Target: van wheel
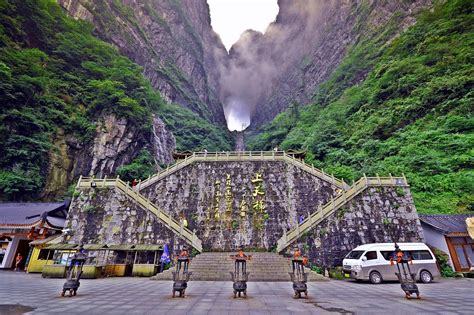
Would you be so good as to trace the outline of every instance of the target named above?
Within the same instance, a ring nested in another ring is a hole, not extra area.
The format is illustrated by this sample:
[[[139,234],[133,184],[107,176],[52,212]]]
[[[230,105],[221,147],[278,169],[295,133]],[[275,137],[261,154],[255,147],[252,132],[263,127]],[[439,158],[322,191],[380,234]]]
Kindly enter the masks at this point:
[[[380,273],[376,271],[374,271],[370,273],[369,278],[372,284],[381,284],[382,282],[382,277]]]
[[[423,283],[431,283],[433,280],[432,274],[428,271],[426,270],[422,270],[420,274],[420,281]]]

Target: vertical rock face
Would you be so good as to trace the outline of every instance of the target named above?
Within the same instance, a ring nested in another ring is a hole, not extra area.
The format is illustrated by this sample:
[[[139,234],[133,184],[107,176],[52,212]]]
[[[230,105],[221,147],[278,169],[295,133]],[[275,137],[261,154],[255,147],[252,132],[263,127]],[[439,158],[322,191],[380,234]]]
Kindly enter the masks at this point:
[[[155,88],[159,89],[164,97],[193,110],[212,122],[224,123],[224,112],[247,124],[250,119],[254,126],[270,120],[294,101],[304,104],[309,102],[319,84],[328,79],[344,57],[348,49],[376,29],[383,29],[393,16],[397,16],[398,21],[396,34],[415,22],[414,16],[421,9],[431,5],[432,0],[399,1],[349,0],[278,0],[280,10],[275,22],[270,25],[264,34],[253,31],[245,32],[227,55],[224,47],[210,25],[209,8],[205,0],[122,0],[118,1],[58,0],[73,16],[91,21],[95,26],[96,33],[144,68],[144,72]]]
[[[47,183],[42,197],[49,198],[63,194],[68,184],[81,175],[93,175],[97,177],[101,177],[114,175],[118,167],[130,163],[142,148],[151,151],[157,165],[173,163],[172,151],[174,152],[176,144],[173,134],[166,128],[164,123],[157,117],[153,117],[151,132],[134,126],[125,118],[118,118],[114,115],[107,115],[97,121],[96,133],[93,143],[86,146],[70,135],[65,137],[60,131],[54,144],[57,149],[52,149],[50,153],[50,166],[48,172]]]
[[[70,158],[68,153],[69,147],[63,130],[58,130],[56,138],[53,142],[54,145],[57,150],[50,150],[49,155],[48,176],[46,180],[46,185],[43,192],[44,197],[49,199],[55,196],[58,192],[62,193],[64,189],[70,181],[70,175],[73,162]]]
[[[107,115],[97,124],[96,135],[91,152],[92,159],[91,164],[90,175],[94,175],[97,177],[103,177],[104,175],[111,174],[121,165],[130,161],[139,150],[144,143],[144,139],[140,137],[139,131],[135,130],[130,126],[125,118],[118,119],[113,115]]]
[[[165,125],[163,121],[156,116],[153,116],[151,141],[153,155],[155,159],[155,164],[170,164],[174,161],[172,153],[173,153],[176,147],[176,142],[175,138],[171,132],[167,130]]]
[[[125,55],[144,68],[144,74],[168,101],[175,102],[194,111],[210,121],[222,124],[225,122],[222,107],[217,94],[218,76],[217,67],[218,59],[226,55],[225,48],[216,34],[212,31],[208,6],[206,0],[165,0],[161,1],[143,0],[98,1],[82,0],[57,0],[61,5],[67,9],[72,16],[88,20],[94,24],[96,33],[100,37],[116,46]]]
[[[241,112],[246,110],[252,118],[252,125],[256,126],[271,119],[295,101],[304,105],[310,101],[318,85],[329,78],[352,45],[377,28],[384,28],[387,22],[395,15],[399,15],[398,31],[401,31],[415,22],[414,15],[421,9],[430,5],[432,0],[401,1],[345,0],[278,0],[280,10],[275,22],[271,24],[264,34],[252,31],[247,31],[231,49],[228,64],[222,68],[221,97],[227,112],[234,102]]]

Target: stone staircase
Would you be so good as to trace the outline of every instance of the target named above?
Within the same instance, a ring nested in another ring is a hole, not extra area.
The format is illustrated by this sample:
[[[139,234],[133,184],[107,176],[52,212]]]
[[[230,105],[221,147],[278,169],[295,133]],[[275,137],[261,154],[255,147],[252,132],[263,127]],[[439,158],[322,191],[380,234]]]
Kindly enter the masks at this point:
[[[356,182],[347,190],[342,190],[340,194],[335,197],[331,197],[331,200],[309,216],[302,222],[295,227],[288,231],[285,231],[282,237],[277,242],[277,252],[281,253],[293,243],[297,241],[300,237],[320,223],[335,212],[335,211],[344,206],[352,199],[369,187],[409,187],[405,176],[401,177],[378,177],[366,177],[365,173],[363,178]]]
[[[206,252],[194,257],[189,268],[193,273],[191,277],[191,281],[231,281],[230,271],[234,271],[234,261],[229,255],[235,255],[235,252]],[[289,259],[275,253],[263,252],[250,252],[246,255],[252,255],[252,259],[247,264],[247,272],[250,272],[249,281],[255,282],[258,281],[290,281],[290,277],[288,273],[290,270],[290,261]],[[170,269],[151,278],[154,280],[172,280],[172,269]],[[309,281],[316,281],[325,280],[326,278],[307,269],[310,274]]]
[[[185,158],[186,159],[179,160],[174,164],[150,177],[144,181],[140,181],[137,186],[138,191],[144,189],[160,180],[181,169],[196,162],[200,162],[245,161],[281,161],[295,166],[319,178],[331,183],[344,191],[350,187],[343,180],[336,178],[331,174],[325,173],[324,170],[320,170],[312,165],[307,164],[302,160],[297,159],[292,155],[282,151],[235,151],[233,152],[194,152]]]
[[[92,177],[86,177],[80,176],[75,189],[89,189],[93,188],[97,189],[106,188],[115,188],[142,207],[147,211],[151,212],[156,218],[170,230],[182,239],[199,252],[202,252],[202,241],[198,238],[194,232],[183,226],[183,223],[173,218],[171,214],[163,211],[146,197],[142,195],[133,187],[119,179],[119,177],[112,179],[105,178],[101,179],[96,179]]]

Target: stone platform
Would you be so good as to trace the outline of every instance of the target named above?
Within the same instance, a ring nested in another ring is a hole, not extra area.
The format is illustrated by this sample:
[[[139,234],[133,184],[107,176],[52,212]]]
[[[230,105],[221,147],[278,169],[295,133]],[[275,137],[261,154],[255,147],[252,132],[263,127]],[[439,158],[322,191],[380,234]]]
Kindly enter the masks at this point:
[[[42,279],[40,275],[0,271],[0,314],[20,314],[32,310],[31,314],[97,314],[101,315],[160,314],[191,314],[195,315],[258,314],[390,314],[472,314],[474,303],[472,296],[474,285],[474,279],[463,279],[443,280],[429,284],[419,284],[422,299],[418,300],[406,300],[398,283],[391,283],[376,285],[351,281],[336,281],[312,282],[308,284],[309,299],[292,299],[293,292],[291,282],[248,282],[248,299],[233,299],[231,282],[190,281],[186,298],[171,298],[172,281],[150,281],[144,278],[111,278],[81,281],[81,286],[76,297],[60,297],[60,292],[65,279]]]
[[[194,257],[189,268],[193,273],[191,281],[231,281],[230,271],[234,271],[234,261],[230,256],[235,254],[235,252],[206,252]],[[249,281],[253,282],[258,281],[272,281],[276,282],[281,281],[290,281],[290,277],[288,273],[290,270],[290,259],[274,253],[264,252],[248,252],[245,254],[253,256],[247,264],[247,272],[250,272]],[[153,280],[172,280],[172,269],[152,277]],[[309,276],[309,281],[323,281],[327,279],[320,275],[307,269]]]

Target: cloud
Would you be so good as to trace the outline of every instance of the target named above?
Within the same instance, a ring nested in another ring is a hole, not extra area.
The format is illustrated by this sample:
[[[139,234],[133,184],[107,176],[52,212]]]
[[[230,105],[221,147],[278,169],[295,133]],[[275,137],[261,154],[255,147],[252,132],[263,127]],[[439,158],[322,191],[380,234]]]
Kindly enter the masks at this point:
[[[220,77],[220,97],[223,104],[229,128],[238,130],[243,125],[247,127],[258,106],[263,106],[265,101],[271,96],[272,92],[278,85],[278,81],[296,65],[300,63],[313,48],[312,41],[317,37],[324,26],[324,18],[327,8],[337,1],[313,0],[278,0],[280,11],[275,22],[269,25],[265,34],[251,30],[245,31],[231,49],[228,56],[221,61],[219,69]]]

